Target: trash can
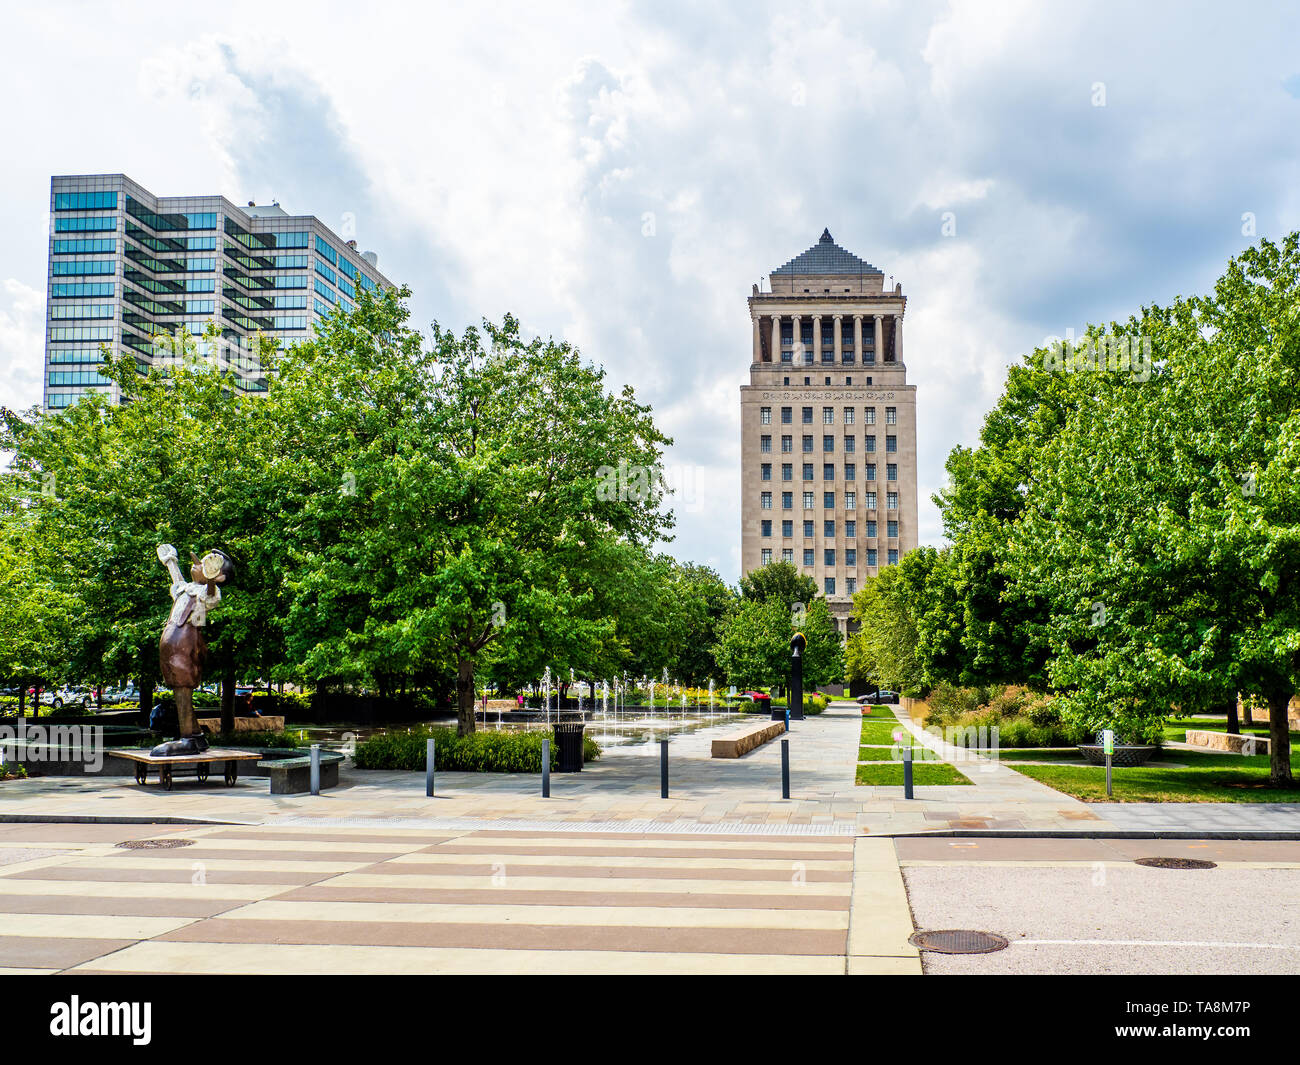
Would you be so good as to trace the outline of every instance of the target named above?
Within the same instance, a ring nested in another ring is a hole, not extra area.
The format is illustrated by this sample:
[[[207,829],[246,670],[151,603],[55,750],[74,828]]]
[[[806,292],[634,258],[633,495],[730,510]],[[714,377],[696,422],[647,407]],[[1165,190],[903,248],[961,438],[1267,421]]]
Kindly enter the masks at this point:
[[[557,750],[557,772],[580,772],[583,767],[583,746],[585,719],[581,714],[562,714],[553,725]]]

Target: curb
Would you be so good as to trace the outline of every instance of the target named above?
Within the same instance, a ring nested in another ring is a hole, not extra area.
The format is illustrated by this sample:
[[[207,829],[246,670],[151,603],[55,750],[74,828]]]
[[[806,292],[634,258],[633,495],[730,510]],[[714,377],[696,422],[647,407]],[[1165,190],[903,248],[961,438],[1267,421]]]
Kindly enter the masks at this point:
[[[261,823],[170,816],[86,815],[0,814],[0,824],[76,824],[139,825],[162,824],[232,826],[242,826]]]
[[[1199,831],[1188,829],[1147,830],[1137,829],[1110,829],[1087,832],[1075,830],[985,829],[945,829],[941,830],[869,834],[877,838],[1005,838],[1102,840],[1109,839],[1227,840],[1300,841],[1300,831],[1260,830],[1243,829],[1237,830],[1216,829]]]

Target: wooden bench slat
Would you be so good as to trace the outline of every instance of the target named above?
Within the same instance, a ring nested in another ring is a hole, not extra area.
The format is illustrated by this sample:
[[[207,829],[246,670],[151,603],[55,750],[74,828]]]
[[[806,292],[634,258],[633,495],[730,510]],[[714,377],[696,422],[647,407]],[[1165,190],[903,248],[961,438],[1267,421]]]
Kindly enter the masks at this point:
[[[110,749],[106,754],[149,765],[189,765],[215,762],[261,760],[262,755],[256,752],[249,752],[211,748],[197,755],[163,756],[154,757],[145,750]]]

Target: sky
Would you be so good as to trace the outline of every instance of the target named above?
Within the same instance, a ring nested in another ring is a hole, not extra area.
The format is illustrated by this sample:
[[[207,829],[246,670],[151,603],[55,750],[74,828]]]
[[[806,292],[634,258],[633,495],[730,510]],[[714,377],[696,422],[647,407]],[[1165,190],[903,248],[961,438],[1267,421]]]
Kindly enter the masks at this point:
[[[8,102],[0,126],[9,154],[0,181],[0,405],[23,407],[40,402],[50,175],[124,172],[159,196],[222,194],[237,203],[271,201],[354,233],[389,278],[410,285],[414,325],[463,327],[514,312],[527,332],[567,339],[607,371],[611,390],[630,383],[674,442],[665,462],[679,492],[674,556],[711,565],[731,582],[740,574],[740,386],[747,381],[751,339],[746,298],[762,276],[815,243],[823,230],[905,286],[908,379],[917,386],[921,543],[942,543],[940,517],[929,497],[944,486],[944,461],[954,446],[973,444],[1011,364],[1045,340],[1210,287],[1230,257],[1261,238],[1278,239],[1300,225],[1300,8],[1288,4],[923,2],[498,4],[276,2],[188,5],[51,3],[0,10],[0,85]]]

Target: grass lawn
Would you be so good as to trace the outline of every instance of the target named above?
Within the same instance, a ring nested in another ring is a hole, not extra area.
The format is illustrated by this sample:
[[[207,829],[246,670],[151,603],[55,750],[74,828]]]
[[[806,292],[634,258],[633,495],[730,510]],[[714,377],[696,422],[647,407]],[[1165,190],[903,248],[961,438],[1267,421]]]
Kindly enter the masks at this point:
[[[1275,802],[1300,803],[1300,789],[1276,789],[1268,786],[1268,763],[1266,758],[1207,754],[1179,750],[1166,752],[1168,760],[1184,763],[1185,768],[1163,766],[1157,761],[1141,767],[1113,769],[1113,797],[1105,796],[1105,767],[1060,765],[1012,765],[1016,771],[1084,801],[1153,802]]]
[[[896,742],[893,737],[895,730],[900,731],[906,737],[910,735],[898,721],[892,719],[889,721],[864,719],[861,730],[860,743],[872,745],[891,745]]]
[[[913,769],[913,783],[918,786],[929,785],[969,785],[971,781],[950,764],[938,762],[917,763]],[[903,767],[901,763],[858,765],[856,773],[856,785],[892,786],[902,787],[903,783]]]
[[[901,757],[901,750],[905,745],[881,746],[862,745],[859,749],[859,761],[898,761]],[[912,744],[914,762],[928,761],[941,762],[942,760],[937,754],[929,749],[919,745]]]
[[[892,721],[896,720],[895,715],[890,707],[885,705],[878,704],[862,707],[864,719],[878,719]]]

